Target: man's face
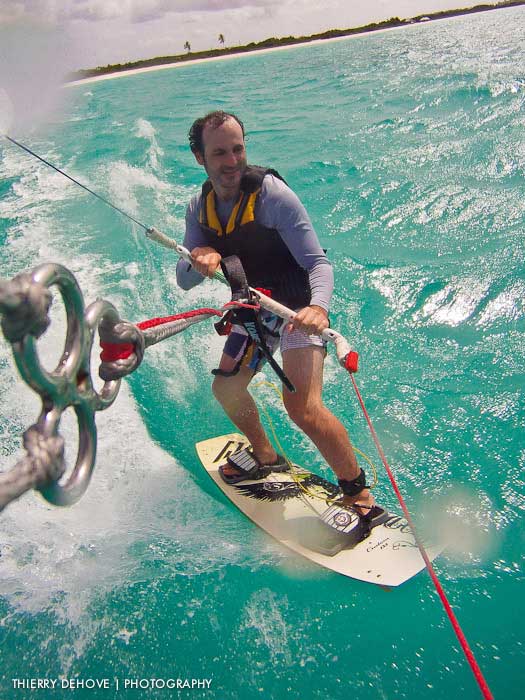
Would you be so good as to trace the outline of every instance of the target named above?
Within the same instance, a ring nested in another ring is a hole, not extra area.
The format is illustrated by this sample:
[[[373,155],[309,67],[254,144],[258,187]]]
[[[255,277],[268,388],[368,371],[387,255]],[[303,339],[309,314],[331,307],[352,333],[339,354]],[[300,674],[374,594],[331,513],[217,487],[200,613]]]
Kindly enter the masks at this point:
[[[227,200],[237,197],[240,186],[240,181],[247,165],[244,140],[241,127],[236,120],[229,118],[222,125],[215,129],[208,126],[203,129],[203,136],[204,154],[197,152],[195,156],[198,162],[203,165],[213,185],[216,194],[223,200]]]

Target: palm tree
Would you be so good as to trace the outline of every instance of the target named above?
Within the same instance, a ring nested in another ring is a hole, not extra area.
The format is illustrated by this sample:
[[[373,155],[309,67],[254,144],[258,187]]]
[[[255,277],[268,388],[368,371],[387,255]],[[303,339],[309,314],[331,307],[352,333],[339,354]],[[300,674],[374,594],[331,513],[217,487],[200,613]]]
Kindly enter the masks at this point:
[[[219,43],[224,47],[225,41],[223,33],[219,34],[218,39]]]
[[[189,52],[187,53],[191,52],[191,46],[189,42],[187,40],[184,45],[184,49],[185,49]]]

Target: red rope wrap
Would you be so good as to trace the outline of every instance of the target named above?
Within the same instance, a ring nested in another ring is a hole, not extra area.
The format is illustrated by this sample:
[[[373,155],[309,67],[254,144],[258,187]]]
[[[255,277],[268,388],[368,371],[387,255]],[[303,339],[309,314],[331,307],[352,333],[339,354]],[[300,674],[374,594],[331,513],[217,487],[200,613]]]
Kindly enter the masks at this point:
[[[215,309],[207,308],[201,308],[166,317],[154,318],[135,324],[140,330],[144,330],[175,321],[191,318],[203,315],[213,315],[222,316],[222,312]],[[100,341],[100,345],[102,349],[100,356],[101,362],[111,362],[128,358],[135,350],[133,343],[113,343]]]
[[[215,315],[222,316],[222,312],[211,308],[203,308],[185,312],[171,316],[151,319],[136,324],[139,329],[143,330],[174,321],[181,320],[187,318],[192,318],[201,315]]]

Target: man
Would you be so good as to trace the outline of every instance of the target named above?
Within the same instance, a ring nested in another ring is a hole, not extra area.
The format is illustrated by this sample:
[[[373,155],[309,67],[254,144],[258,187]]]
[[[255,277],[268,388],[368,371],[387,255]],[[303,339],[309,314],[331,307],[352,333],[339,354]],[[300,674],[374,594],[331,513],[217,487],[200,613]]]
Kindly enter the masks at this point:
[[[188,206],[184,244],[191,252],[193,267],[181,259],[177,267],[177,282],[185,290],[214,275],[223,257],[234,254],[241,259],[250,286],[270,289],[273,298],[297,311],[292,323],[287,324],[267,314],[262,319],[268,328],[267,343],[275,345],[276,329],[280,331],[280,345],[284,372],[297,390],[292,392],[284,388],[284,403],[289,416],[314,443],[337,477],[343,496],[339,503],[370,519],[384,513],[374,502],[343,425],[322,403],[322,382],[325,347],[320,335],[329,325],[328,308],[333,286],[332,269],[319,243],[303,205],[276,172],[247,165],[243,124],[235,115],[222,112],[213,112],[194,122],[189,133],[191,149],[198,163],[203,166],[208,176],[201,193],[193,198]],[[231,420],[251,443],[252,451],[231,456],[221,471],[222,478],[229,483],[263,477],[270,471],[285,471],[288,467],[282,457],[276,453],[263,429],[256,406],[247,388],[263,358],[241,326],[234,326],[227,340],[213,384],[214,394]]]

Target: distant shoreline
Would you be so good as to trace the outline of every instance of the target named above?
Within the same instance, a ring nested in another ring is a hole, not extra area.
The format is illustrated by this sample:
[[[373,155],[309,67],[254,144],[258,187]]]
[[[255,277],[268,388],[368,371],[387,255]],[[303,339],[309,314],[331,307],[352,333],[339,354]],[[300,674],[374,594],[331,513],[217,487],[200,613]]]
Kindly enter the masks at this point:
[[[410,26],[424,22],[446,19],[459,16],[525,5],[525,0],[505,0],[494,5],[478,5],[471,7],[425,14],[405,19],[394,17],[381,22],[348,29],[336,29],[308,36],[296,37],[292,36],[277,38],[273,37],[259,42],[253,42],[247,45],[202,51],[135,61],[124,64],[117,64],[77,71],[68,76],[66,85],[72,85],[91,82],[144,72],[185,65],[191,65],[199,62],[237,57],[249,53],[258,53],[328,40],[341,39],[359,35]]]

